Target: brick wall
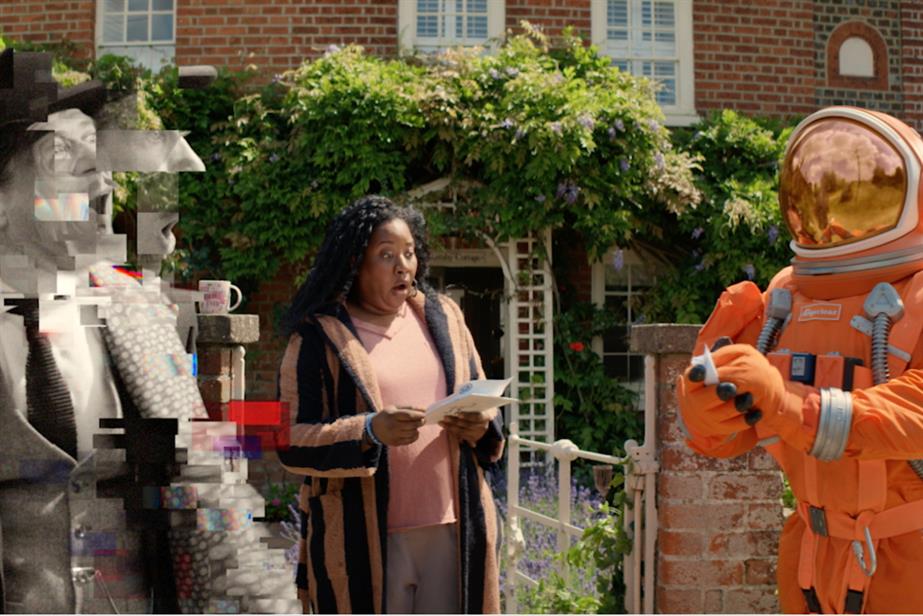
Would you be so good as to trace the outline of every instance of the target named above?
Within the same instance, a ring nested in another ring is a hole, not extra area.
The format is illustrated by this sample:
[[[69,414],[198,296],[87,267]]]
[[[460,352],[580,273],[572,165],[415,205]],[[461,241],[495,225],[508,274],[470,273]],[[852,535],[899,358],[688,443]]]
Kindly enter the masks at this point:
[[[520,31],[519,25],[521,21],[529,21],[532,25],[540,27],[548,35],[554,37],[559,36],[566,26],[573,26],[575,33],[584,38],[589,40],[591,27],[591,15],[590,0],[507,0],[506,7],[506,28],[516,31]]]
[[[775,564],[782,519],[780,472],[771,457],[762,450],[754,450],[740,457],[729,459],[708,458],[694,453],[685,445],[677,418],[676,379],[688,367],[691,347],[699,326],[651,325],[632,327],[632,351],[657,354],[657,413],[656,440],[659,465],[657,492],[658,523],[655,609],[659,613],[777,613],[779,609],[776,598]]]
[[[902,119],[919,129],[923,126],[923,5],[916,3],[902,3],[900,16],[901,24],[901,70],[903,90],[903,108]]]
[[[816,103],[817,107],[844,104],[861,106],[900,116],[902,111],[901,47],[900,0],[867,0],[863,2],[845,4],[839,0],[814,0],[814,49],[815,55]],[[828,63],[832,60],[828,56],[838,50],[830,49],[829,40],[835,29],[846,22],[860,22],[875,29],[884,41],[886,47],[881,51],[886,53],[888,58],[887,73],[888,80],[886,89],[833,87],[828,81]]]
[[[55,43],[65,40],[70,41],[78,53],[83,57],[91,57],[94,49],[95,15],[95,0],[74,0],[57,2],[46,0],[0,0],[0,35],[14,39],[42,43]]]
[[[815,109],[815,58],[811,3],[798,0],[766,0],[757,4],[746,0],[695,0],[693,15],[693,29],[695,69],[696,108],[701,113],[729,107],[751,114],[785,116],[809,113]]]
[[[361,44],[371,53],[379,55],[393,55],[397,48],[397,0],[178,0],[177,7],[176,57],[178,63],[226,65],[235,69],[254,63],[266,77],[296,66],[306,58],[316,57],[329,45]]]

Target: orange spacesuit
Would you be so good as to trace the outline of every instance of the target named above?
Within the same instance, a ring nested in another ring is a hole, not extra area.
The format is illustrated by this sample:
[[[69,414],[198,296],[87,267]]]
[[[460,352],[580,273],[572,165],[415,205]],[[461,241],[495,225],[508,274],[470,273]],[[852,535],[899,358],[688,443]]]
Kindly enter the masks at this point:
[[[810,115],[793,132],[782,168],[779,197],[784,219],[792,234],[793,264],[777,274],[764,294],[753,283],[739,283],[726,290],[699,336],[693,366],[678,381],[678,397],[688,445],[702,454],[725,457],[738,455],[758,445],[766,448],[786,472],[799,508],[786,522],[781,536],[778,569],[781,608],[788,613],[923,613],[923,583],[916,580],[923,568],[923,232],[922,140],[914,130],[890,116],[854,108],[832,107]]]

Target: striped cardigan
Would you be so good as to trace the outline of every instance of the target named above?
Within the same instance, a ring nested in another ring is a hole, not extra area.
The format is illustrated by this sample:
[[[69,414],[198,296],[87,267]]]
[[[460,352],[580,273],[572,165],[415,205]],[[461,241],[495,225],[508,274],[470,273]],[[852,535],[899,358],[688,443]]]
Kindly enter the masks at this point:
[[[382,407],[378,384],[369,359],[343,306],[338,306],[329,314],[318,314],[301,325],[291,337],[280,367],[280,399],[289,404],[292,420],[289,446],[278,453],[283,466],[290,472],[306,476],[300,492],[302,537],[297,582],[304,607],[316,613],[385,613],[388,482],[388,447],[361,448],[365,417]],[[454,483],[454,500],[459,532],[459,587],[463,613],[499,613],[498,562],[498,518],[483,469],[499,460],[503,451],[502,422],[498,415],[474,448],[449,435]],[[448,393],[470,380],[483,377],[480,361],[459,307],[446,296],[421,293],[407,302],[423,319],[434,342],[445,370]]]

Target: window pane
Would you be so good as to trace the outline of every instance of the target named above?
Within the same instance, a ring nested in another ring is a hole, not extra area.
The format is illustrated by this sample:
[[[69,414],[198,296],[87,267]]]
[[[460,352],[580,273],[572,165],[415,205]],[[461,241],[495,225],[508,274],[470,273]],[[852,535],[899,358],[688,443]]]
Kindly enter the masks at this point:
[[[487,0],[468,0],[468,5],[467,9],[469,13],[487,13]]]
[[[467,38],[481,38],[486,39],[488,34],[487,29],[487,18],[485,14],[484,16],[468,16],[468,23]]]
[[[152,16],[151,29],[151,40],[156,41],[172,40],[173,36],[173,14],[156,14]]]
[[[672,2],[656,2],[654,12],[654,23],[659,28],[673,28],[675,24],[674,13],[674,6]]]
[[[126,41],[131,42],[148,41],[148,19],[147,15],[135,15],[129,14],[127,18],[127,28]]]
[[[641,19],[643,27],[648,27],[652,25],[652,4],[650,0],[643,0],[641,4]]]
[[[417,36],[424,37],[438,37],[438,17],[434,15],[418,15],[417,20]]]
[[[609,378],[626,379],[628,375],[628,358],[624,355],[611,355],[603,357],[604,371]]]
[[[152,10],[157,11],[173,11],[173,0],[153,0]]]
[[[607,32],[607,39],[611,41],[628,41],[628,30],[623,30],[609,29]]]
[[[125,0],[106,0],[104,8],[106,13],[119,12],[124,12],[125,8]]]
[[[103,23],[103,41],[106,43],[115,43],[124,41],[124,16],[121,14],[105,15]]]
[[[418,0],[417,7],[417,13],[432,12],[439,12],[439,0]]]
[[[149,8],[149,0],[129,0],[128,9],[130,11],[140,11],[147,12]]]
[[[607,4],[607,25],[612,26],[618,26],[627,27],[628,23],[628,11],[627,0],[609,0]]]
[[[629,72],[629,64],[628,60],[618,59],[612,59],[612,65],[620,70],[624,72]]]

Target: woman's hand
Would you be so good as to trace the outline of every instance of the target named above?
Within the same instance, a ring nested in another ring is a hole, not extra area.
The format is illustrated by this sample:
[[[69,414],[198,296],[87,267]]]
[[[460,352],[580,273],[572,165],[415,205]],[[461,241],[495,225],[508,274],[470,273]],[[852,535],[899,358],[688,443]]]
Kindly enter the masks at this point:
[[[453,415],[448,415],[442,419],[439,423],[443,428],[461,440],[466,440],[473,448],[479,439],[485,434],[494,415],[494,411],[488,410],[487,411],[469,412],[464,412]]]
[[[385,408],[374,414],[370,425],[376,438],[383,444],[389,446],[398,446],[410,444],[417,440],[419,433],[419,429],[423,424],[425,414],[423,410],[408,408],[396,408],[392,406]]]

